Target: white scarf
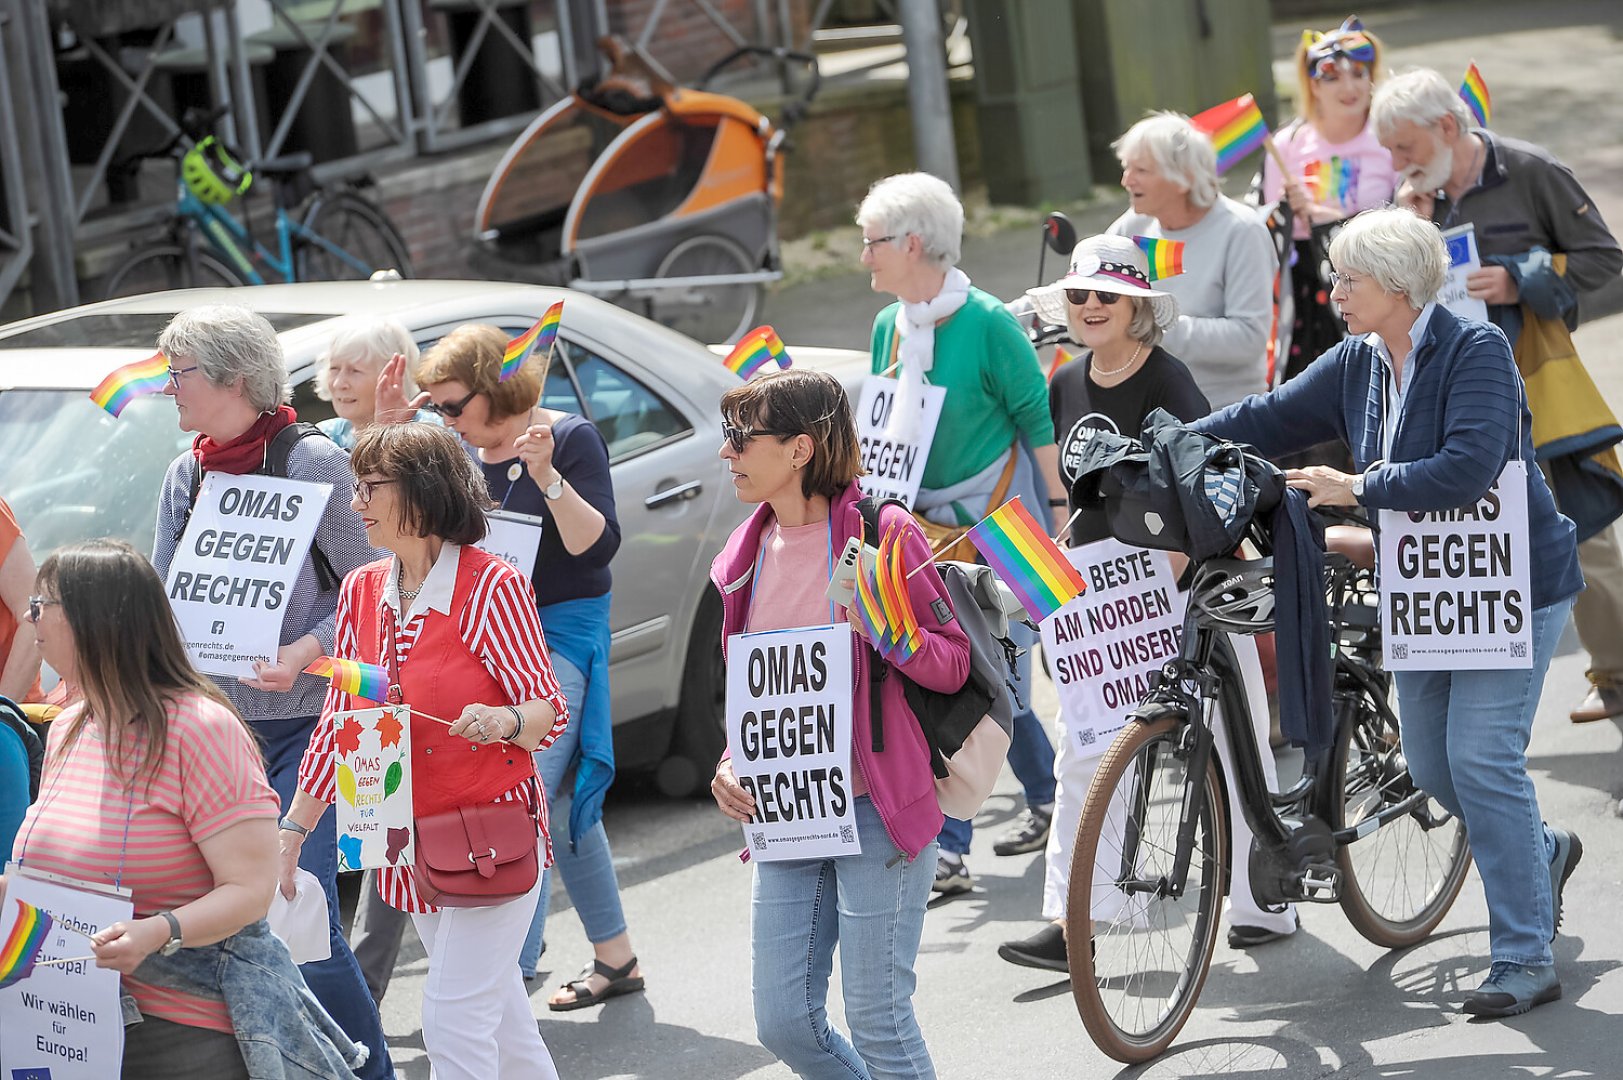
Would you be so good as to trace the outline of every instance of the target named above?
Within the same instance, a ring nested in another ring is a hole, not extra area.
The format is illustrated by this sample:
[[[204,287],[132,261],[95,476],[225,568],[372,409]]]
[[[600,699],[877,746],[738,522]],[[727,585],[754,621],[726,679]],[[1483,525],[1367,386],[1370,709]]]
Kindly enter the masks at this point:
[[[896,330],[898,337],[899,385],[885,434],[888,439],[903,442],[915,442],[919,435],[925,378],[933,368],[936,325],[956,312],[967,300],[971,281],[963,271],[955,267],[947,272],[940,292],[930,300],[919,302],[901,302],[897,309]]]

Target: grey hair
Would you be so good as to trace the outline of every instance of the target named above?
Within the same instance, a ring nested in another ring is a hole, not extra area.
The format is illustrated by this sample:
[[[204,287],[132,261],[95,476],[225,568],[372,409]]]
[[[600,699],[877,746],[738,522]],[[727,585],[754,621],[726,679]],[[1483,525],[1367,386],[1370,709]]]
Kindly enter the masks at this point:
[[[1111,145],[1121,161],[1141,149],[1149,153],[1162,176],[1185,189],[1190,202],[1196,208],[1205,209],[1214,205],[1220,192],[1215,150],[1209,137],[1195,128],[1185,115],[1169,111],[1159,111],[1137,122]]]
[[[1404,294],[1410,306],[1417,310],[1434,300],[1446,281],[1450,264],[1448,253],[1439,229],[1432,223],[1405,209],[1386,207],[1364,211],[1352,218],[1330,243],[1329,257],[1336,270],[1368,275],[1386,292]]]
[[[890,176],[874,183],[857,210],[856,223],[863,228],[875,227],[898,237],[912,235],[920,238],[925,258],[935,266],[947,270],[960,261],[964,216],[963,207],[958,197],[946,182],[930,174],[915,172]]]
[[[289,399],[284,351],[274,328],[261,314],[238,305],[206,305],[179,311],[159,336],[157,347],[177,367],[195,364],[212,384],[225,387],[242,380],[246,401],[259,413],[271,412]]]
[[[314,379],[314,390],[321,400],[331,400],[330,367],[334,359],[358,357],[368,360],[379,369],[397,354],[404,355],[406,363],[403,387],[407,399],[414,397],[417,391],[414,375],[419,358],[419,348],[407,329],[394,319],[375,318],[342,325],[332,336],[327,346],[317,358]]]
[[[1402,123],[1409,122],[1426,129],[1438,123],[1446,116],[1453,116],[1461,133],[1475,126],[1474,117],[1456,89],[1435,70],[1420,67],[1386,80],[1376,87],[1371,101],[1370,121],[1379,139],[1389,138]]]
[[[1127,338],[1153,349],[1163,340],[1164,332],[1156,320],[1151,298],[1122,295],[1131,306],[1132,313],[1126,330]],[[1066,319],[1074,340],[1080,342],[1081,337],[1079,328],[1071,323],[1071,319],[1078,316],[1077,306],[1066,303]]]

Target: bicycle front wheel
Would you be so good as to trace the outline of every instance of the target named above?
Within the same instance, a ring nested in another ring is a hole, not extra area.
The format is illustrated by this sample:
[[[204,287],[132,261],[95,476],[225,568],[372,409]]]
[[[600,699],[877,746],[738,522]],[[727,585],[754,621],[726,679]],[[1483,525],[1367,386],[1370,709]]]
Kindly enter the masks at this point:
[[[298,280],[366,280],[376,271],[393,269],[403,277],[413,276],[408,245],[382,209],[352,191],[318,195],[305,216],[295,255]]]
[[[245,284],[244,280],[225,264],[210,254],[201,251],[189,252],[180,244],[165,243],[154,245],[137,252],[107,275],[101,294],[102,299],[129,297],[175,289],[202,287],[233,287]]]
[[[1132,722],[1116,739],[1097,770],[1082,810],[1071,869],[1066,929],[1073,994],[1082,1021],[1097,1046],[1114,1059],[1133,1065],[1164,1053],[1192,1013],[1208,971],[1217,936],[1228,858],[1226,814],[1213,756],[1208,762],[1202,794],[1193,804],[1193,841],[1182,895],[1170,894],[1187,789],[1191,782],[1187,756],[1180,748],[1183,724],[1171,717],[1148,723]]]
[[[755,283],[710,284],[700,282],[655,291],[649,317],[703,344],[731,343],[752,327],[759,305],[761,286]],[[757,270],[741,246],[722,236],[702,235],[683,240],[666,255],[656,271],[655,277],[677,279],[746,274]]]
[[[1337,692],[1338,724],[1330,777],[1341,777],[1342,795],[1331,807],[1331,828],[1337,831],[1372,821],[1402,802],[1419,797],[1414,807],[1342,846],[1336,854],[1343,878],[1340,904],[1355,929],[1370,942],[1389,949],[1411,946],[1429,935],[1449,911],[1468,874],[1471,858],[1464,824],[1431,798],[1420,796],[1409,775],[1397,726],[1371,699],[1368,688],[1358,687]]]

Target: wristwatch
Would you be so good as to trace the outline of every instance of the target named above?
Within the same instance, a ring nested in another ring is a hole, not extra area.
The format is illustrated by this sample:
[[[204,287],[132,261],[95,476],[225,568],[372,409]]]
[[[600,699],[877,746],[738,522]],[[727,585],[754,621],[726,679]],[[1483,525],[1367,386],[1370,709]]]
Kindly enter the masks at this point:
[[[564,489],[564,479],[561,474],[555,471],[556,480],[542,490],[547,500],[552,501],[556,500],[562,496]]]
[[[160,954],[166,957],[171,956],[180,950],[183,944],[181,927],[176,916],[170,911],[163,911],[158,913],[168,923],[170,935],[169,939],[160,949]]]
[[[291,831],[305,837],[309,836],[310,830],[289,818],[284,815],[279,822],[279,829],[283,831]]]
[[[1358,473],[1352,479],[1350,486],[1351,493],[1356,500],[1361,501],[1364,496],[1366,473]]]

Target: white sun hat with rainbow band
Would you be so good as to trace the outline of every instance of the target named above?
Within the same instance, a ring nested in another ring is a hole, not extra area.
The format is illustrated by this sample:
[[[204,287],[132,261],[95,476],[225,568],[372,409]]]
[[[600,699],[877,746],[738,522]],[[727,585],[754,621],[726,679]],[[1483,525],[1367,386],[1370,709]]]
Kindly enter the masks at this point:
[[[1043,322],[1050,325],[1065,325],[1067,317],[1066,289],[1084,289],[1149,299],[1156,325],[1164,331],[1175,323],[1179,315],[1177,300],[1167,292],[1152,288],[1152,282],[1182,273],[1182,243],[1158,238],[1097,235],[1083,240],[1074,248],[1069,271],[1063,278],[1049,285],[1029,290],[1027,294]]]

